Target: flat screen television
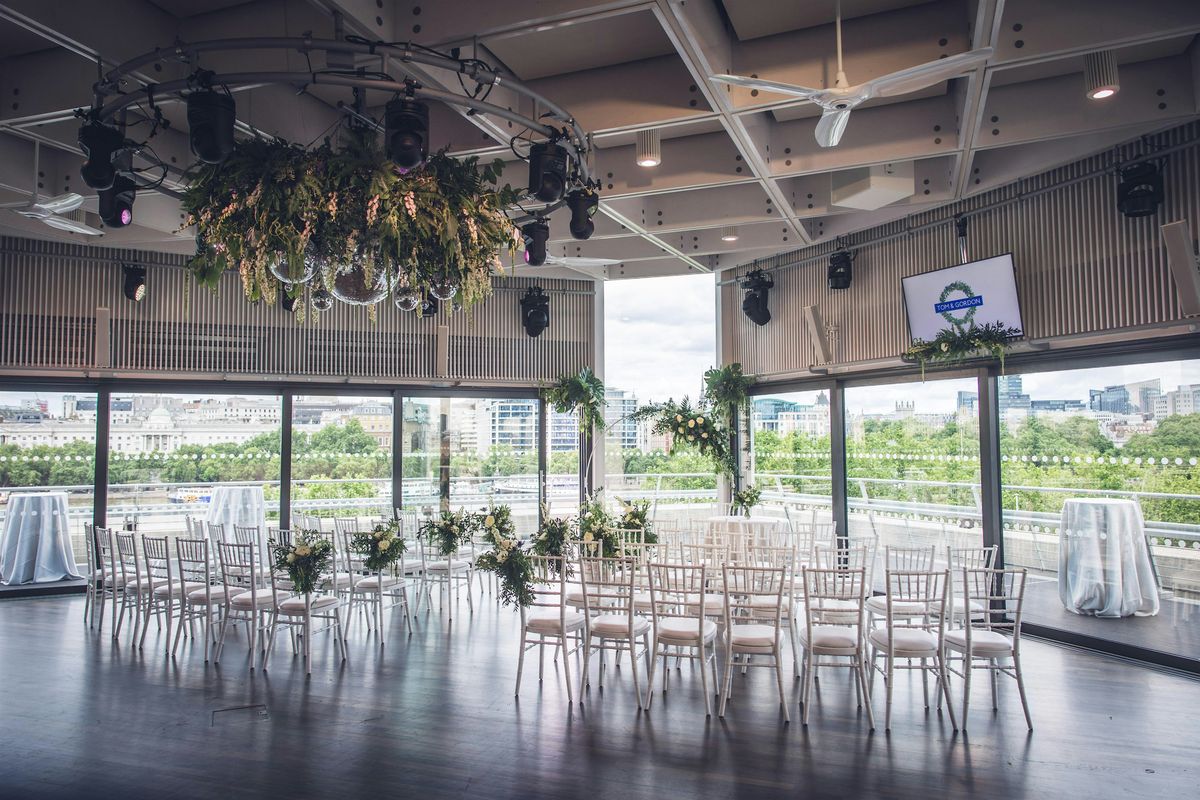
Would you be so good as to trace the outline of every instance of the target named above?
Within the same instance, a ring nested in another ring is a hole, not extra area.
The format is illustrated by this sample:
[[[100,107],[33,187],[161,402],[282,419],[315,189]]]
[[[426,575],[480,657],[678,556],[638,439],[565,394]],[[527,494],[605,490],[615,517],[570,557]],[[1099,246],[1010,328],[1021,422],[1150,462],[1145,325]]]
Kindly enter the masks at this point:
[[[1012,253],[1008,253],[912,276],[901,279],[911,338],[928,341],[935,339],[939,332],[949,327],[964,330],[987,323],[997,323],[1024,333],[1015,281]]]

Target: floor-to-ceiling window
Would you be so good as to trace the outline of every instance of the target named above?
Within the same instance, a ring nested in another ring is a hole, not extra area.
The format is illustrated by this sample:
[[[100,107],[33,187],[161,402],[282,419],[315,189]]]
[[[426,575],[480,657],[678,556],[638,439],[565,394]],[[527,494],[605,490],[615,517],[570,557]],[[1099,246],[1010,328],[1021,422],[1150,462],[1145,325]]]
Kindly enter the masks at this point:
[[[940,555],[948,547],[979,546],[982,542],[977,381],[973,378],[847,387],[845,391],[846,470],[849,536],[874,538],[881,547],[935,547]],[[882,577],[883,569],[877,570],[877,585]]]
[[[30,392],[0,391],[0,527],[6,518],[12,496],[24,492],[65,492],[67,499],[68,521],[74,555],[78,564],[87,563],[82,526],[93,519],[97,398],[95,393]]]
[[[763,510],[785,509],[795,523],[831,522],[830,404],[828,391],[820,390],[758,395],[751,399],[751,423],[754,482],[760,490]]]
[[[998,377],[1005,561],[1031,570],[1026,609],[1026,621],[1086,635],[1193,658],[1200,657],[1200,386],[1200,361],[1192,360],[1010,375]]]
[[[281,434],[281,397],[273,395],[230,395],[167,393],[112,393],[109,405],[108,499],[107,520],[110,527],[136,527],[141,533],[178,534],[185,532],[185,516],[202,521],[217,521],[214,505],[241,503],[240,497],[215,497],[222,487],[254,498],[250,502],[256,509],[260,504],[265,522],[278,520]],[[244,517],[228,517],[227,522],[253,523],[257,514]]]
[[[391,396],[295,395],[292,406],[291,511],[322,517],[380,518],[392,516],[392,464],[393,402]]]

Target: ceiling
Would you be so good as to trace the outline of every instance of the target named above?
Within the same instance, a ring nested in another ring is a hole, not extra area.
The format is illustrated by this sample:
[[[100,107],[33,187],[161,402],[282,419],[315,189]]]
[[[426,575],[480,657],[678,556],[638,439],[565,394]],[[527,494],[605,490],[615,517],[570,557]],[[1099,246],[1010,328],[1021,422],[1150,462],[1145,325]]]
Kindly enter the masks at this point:
[[[570,239],[565,212],[552,218],[551,253],[621,260],[602,275],[614,279],[712,271],[850,233],[987,190],[1194,118],[1200,110],[1200,5],[1192,0],[1056,0],[844,0],[844,68],[853,83],[984,45],[996,52],[980,70],[916,93],[870,101],[854,111],[843,139],[836,148],[819,148],[814,139],[817,109],[783,95],[733,88],[705,80],[711,72],[730,72],[820,88],[834,85],[834,0],[791,2],[768,0],[445,0],[422,4],[389,0],[109,0],[0,0],[0,203],[27,200],[34,183],[33,141],[41,142],[37,179],[42,196],[87,189],[79,181],[74,110],[89,103],[98,59],[110,65],[171,42],[240,37],[354,34],[387,41],[410,41],[486,60],[568,109],[595,138],[594,169],[604,185],[594,238],[581,242]],[[237,91],[243,133],[255,129],[305,143],[317,139],[339,120],[348,91],[322,85],[300,94],[280,85]],[[508,147],[516,125],[436,105],[431,114],[434,145],[511,161],[506,179],[523,184],[525,168]],[[105,234],[105,245],[186,252],[193,246],[174,199],[145,190],[138,195],[134,226]],[[913,162],[914,194],[873,212],[833,205],[830,187],[850,170],[896,162]],[[206,54],[199,65],[218,71],[310,68],[298,51],[242,51]],[[1088,101],[1083,92],[1083,54],[1113,49],[1120,65],[1121,92],[1107,102]],[[179,171],[189,164],[185,115],[172,97],[159,98],[172,127],[151,142],[161,157]],[[661,130],[663,163],[654,169],[634,165],[634,133],[647,127]],[[0,234],[82,240],[8,212],[0,211]],[[390,62],[385,68],[433,87],[462,92],[454,74]],[[170,62],[137,75],[147,83],[183,77],[192,67]],[[533,116],[540,111],[499,85],[489,99]],[[720,228],[733,223],[739,227],[737,242],[722,241]],[[375,56],[350,64],[376,71],[386,66]],[[371,92],[367,105],[380,107],[389,97]]]

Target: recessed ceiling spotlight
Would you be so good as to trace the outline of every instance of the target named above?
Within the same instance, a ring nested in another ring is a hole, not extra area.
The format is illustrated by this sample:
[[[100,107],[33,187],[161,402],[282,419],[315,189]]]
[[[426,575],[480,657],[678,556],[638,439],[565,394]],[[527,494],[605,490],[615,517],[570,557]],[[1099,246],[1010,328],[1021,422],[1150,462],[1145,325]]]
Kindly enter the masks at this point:
[[[720,237],[721,241],[730,243],[738,241],[739,237],[737,226],[722,226]]]
[[[637,132],[636,157],[637,165],[643,167],[658,167],[661,163],[661,144],[660,133],[658,129],[645,129]]]
[[[1100,100],[1114,96],[1120,88],[1117,64],[1113,50],[1104,50],[1085,54],[1084,68],[1086,95],[1090,100]]]

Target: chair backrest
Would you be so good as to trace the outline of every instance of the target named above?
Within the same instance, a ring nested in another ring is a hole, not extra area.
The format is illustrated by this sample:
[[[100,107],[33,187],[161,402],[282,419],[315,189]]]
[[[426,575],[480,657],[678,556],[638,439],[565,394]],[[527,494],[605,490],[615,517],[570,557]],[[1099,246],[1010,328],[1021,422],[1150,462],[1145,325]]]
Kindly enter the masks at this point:
[[[923,572],[934,569],[935,547],[931,545],[926,547],[901,547],[885,546],[885,568],[890,571],[905,572]]]
[[[212,571],[210,544],[206,538],[185,538],[176,538],[176,557],[178,569],[178,575],[181,587],[187,583],[202,583],[207,586],[211,583]]]
[[[259,539],[259,529],[255,526],[245,526],[236,524],[233,526],[234,532],[234,542],[241,544],[248,544],[257,543]]]
[[[786,572],[784,568],[724,564],[722,574],[724,593],[724,618],[727,631],[737,624],[767,624],[775,627],[777,641],[781,623]]]
[[[626,528],[622,527],[615,527],[614,532],[619,550],[622,545],[628,544],[633,545],[645,543],[645,528],[635,527]]]
[[[530,587],[533,599],[529,608],[551,608],[559,610],[560,620],[565,623],[566,609],[566,578],[567,562],[566,558],[557,556],[543,556],[530,554],[528,558],[532,572],[532,580]],[[525,607],[520,608],[523,626],[529,610]],[[566,630],[565,625],[561,630]]]
[[[122,581],[127,584],[138,580],[142,574],[141,559],[136,546],[135,533],[127,531],[117,531],[114,536],[117,560]]]
[[[666,546],[658,543],[650,543],[619,540],[618,545],[618,556],[632,558],[639,565],[644,565],[655,560],[663,560],[663,555],[666,551]]]
[[[952,573],[952,580],[957,580],[962,569],[985,569],[989,570],[994,568],[997,552],[997,547],[993,545],[985,547],[973,547],[959,548],[947,547],[946,551],[947,563]]]
[[[141,538],[143,555],[146,571],[152,586],[156,586],[169,583],[173,576],[169,548],[169,542],[167,537],[153,537],[143,534]]]
[[[94,583],[97,578],[96,573],[101,569],[98,557],[93,523],[84,521],[84,535],[87,566],[87,576],[89,583]]]
[[[217,544],[222,578],[222,583],[226,586],[248,587],[252,593],[256,590],[257,583],[254,573],[254,568],[256,561],[255,547],[253,543],[247,544],[221,541]]]
[[[277,545],[290,547],[293,540],[293,533],[291,529],[277,528],[268,526],[268,543],[273,543]]]
[[[584,602],[585,612],[589,617],[601,613],[612,614],[626,613],[632,622],[634,611],[633,597],[636,562],[630,558],[585,557],[580,558],[580,580]]]
[[[220,543],[226,541],[225,526],[223,523],[207,523],[207,529],[210,540]]]
[[[334,529],[340,536],[352,535],[359,532],[359,522],[357,518],[335,517],[333,521]]]
[[[918,571],[886,570],[886,620],[888,629],[915,628],[940,633],[944,627],[949,575],[948,570],[922,570]]]
[[[651,562],[646,567],[651,600],[652,617],[656,629],[664,619],[681,618],[697,620],[696,632],[702,631],[706,604],[706,568],[705,564],[687,565]]]
[[[960,572],[963,589],[963,598],[968,609],[974,603],[985,611],[966,614],[966,632],[968,644],[973,630],[986,629],[1010,636],[1014,641],[1015,648],[1020,637],[1027,572],[1026,568],[990,569],[967,569]]]
[[[867,585],[865,568],[850,569],[809,567],[803,570],[801,581],[803,590],[809,641],[813,641],[812,628],[818,625],[835,625],[861,628],[864,622]]]
[[[840,547],[837,543],[832,544],[819,542],[814,546],[813,552],[812,565],[822,569],[834,568],[855,569],[865,569],[869,583],[874,571],[875,546],[872,540],[856,540],[851,542],[845,547]]]
[[[727,547],[723,545],[705,544],[685,544],[680,547],[682,559],[685,564],[696,565],[703,565],[708,567],[710,577],[720,575],[722,566],[729,560],[729,552]]]

